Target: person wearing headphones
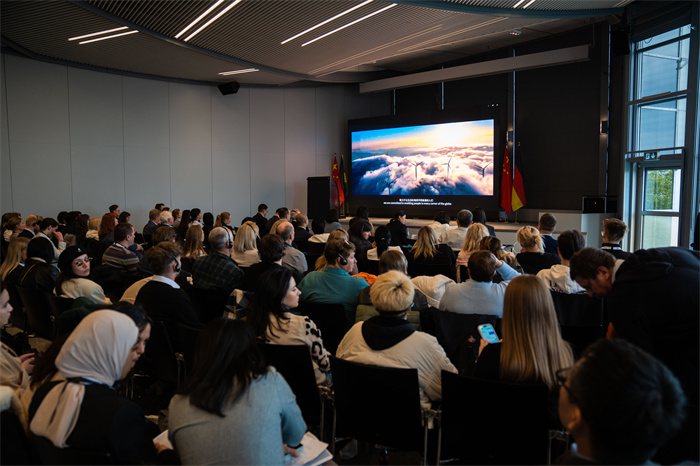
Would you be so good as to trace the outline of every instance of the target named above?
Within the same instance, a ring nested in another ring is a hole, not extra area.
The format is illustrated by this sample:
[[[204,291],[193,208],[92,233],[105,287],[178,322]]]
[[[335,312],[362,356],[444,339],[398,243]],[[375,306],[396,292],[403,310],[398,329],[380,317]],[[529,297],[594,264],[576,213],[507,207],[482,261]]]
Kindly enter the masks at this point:
[[[161,242],[147,251],[146,256],[149,266],[154,273],[152,279],[141,288],[135,300],[135,304],[140,304],[153,321],[177,322],[201,329],[203,325],[199,320],[187,294],[175,281],[180,269],[181,248],[177,243],[169,242]],[[177,336],[174,331],[169,335],[174,347],[178,349]],[[165,325],[169,330],[171,326]]]
[[[351,327],[355,322],[355,315],[358,302],[358,294],[360,290],[369,286],[364,279],[351,276],[350,272],[356,264],[355,253],[355,247],[352,243],[339,239],[328,241],[324,250],[324,257],[327,263],[323,270],[310,272],[297,286],[302,292],[301,299],[307,301],[327,303],[340,303],[344,305],[347,328]]]
[[[196,260],[192,268],[192,273],[193,283],[196,288],[207,290],[223,290],[230,293],[235,289],[241,289],[243,274],[236,261],[231,258],[231,254],[234,243],[234,239],[232,233],[228,229],[221,227],[216,227],[209,233],[209,243],[212,251],[207,255]]]

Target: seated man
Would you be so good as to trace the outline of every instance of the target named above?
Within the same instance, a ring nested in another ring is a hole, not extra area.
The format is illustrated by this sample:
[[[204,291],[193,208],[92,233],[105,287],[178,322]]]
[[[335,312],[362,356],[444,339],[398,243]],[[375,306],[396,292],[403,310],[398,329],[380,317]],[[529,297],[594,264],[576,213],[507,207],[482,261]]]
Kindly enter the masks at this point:
[[[556,249],[558,245],[552,235],[556,227],[557,223],[556,217],[552,214],[546,213],[540,217],[538,224],[538,228],[544,244],[544,252],[556,255],[557,253]]]
[[[490,251],[477,251],[470,255],[468,262],[469,279],[461,283],[448,283],[439,305],[439,309],[464,314],[480,314],[495,315],[502,319],[503,313],[503,304],[506,288],[509,282],[520,274],[505,263],[497,259]],[[504,280],[499,283],[492,283],[497,271]]]
[[[152,234],[159,226],[160,217],[161,211],[158,209],[153,209],[149,211],[149,219],[148,223],[144,226],[142,230],[142,234],[146,237],[150,238]]]
[[[388,367],[417,369],[419,381],[421,404],[424,408],[430,408],[430,402],[440,401],[442,397],[441,386],[441,371],[458,372],[434,336],[418,331],[406,320],[407,314],[413,303],[414,297],[414,287],[409,277],[398,271],[389,271],[379,276],[370,289],[371,300],[379,314],[364,322],[358,322],[347,333],[339,345],[336,353],[337,357],[359,363]]]
[[[324,250],[324,257],[326,261],[326,267],[321,271],[311,271],[298,285],[298,289],[302,291],[301,300],[326,303],[340,303],[344,306],[348,328],[354,324],[356,308],[358,300],[358,292],[369,285],[364,279],[350,276],[350,271],[356,266],[355,251],[355,245],[346,241],[338,239],[328,241]]]
[[[627,230],[627,226],[622,220],[615,218],[611,218],[603,220],[603,244],[600,248],[612,254],[617,259],[625,259],[632,254],[623,250],[620,244]]]
[[[309,268],[306,259],[305,254],[296,248],[293,244],[295,237],[295,231],[293,225],[288,221],[281,221],[277,223],[276,231],[270,233],[275,233],[281,237],[285,243],[285,253],[282,259],[282,265],[303,276]]]
[[[40,222],[39,229],[35,237],[38,238],[44,238],[50,241],[54,248],[54,259],[52,262],[53,265],[57,265],[58,259],[62,251],[66,248],[67,244],[64,240],[62,233],[58,229],[58,222],[52,218],[45,218]],[[57,246],[53,243],[52,238],[56,238],[57,242]]]
[[[448,245],[451,249],[460,251],[465,241],[468,227],[472,224],[473,215],[468,209],[463,209],[458,212],[457,219],[457,227],[454,229],[449,229],[443,232],[439,236],[439,243]]]
[[[243,274],[242,270],[238,267],[237,263],[231,258],[231,253],[233,246],[233,236],[228,229],[221,227],[216,227],[209,233],[209,241],[211,248],[209,255],[197,259],[194,264],[192,270],[193,283],[196,288],[207,290],[220,290],[230,293],[235,289],[241,287]]]
[[[285,243],[279,235],[273,234],[268,234],[263,236],[258,247],[258,254],[261,261],[250,266],[246,271],[243,278],[242,289],[246,291],[255,291],[260,277],[270,269],[282,267],[282,259],[285,253]],[[303,275],[293,272],[295,283],[299,283],[302,279]]]
[[[311,226],[313,234],[308,240],[308,242],[313,243],[327,243],[330,233],[325,233],[325,229],[326,223],[324,218],[319,217],[312,220],[312,224]]]
[[[557,252],[561,260],[561,264],[555,264],[551,268],[541,270],[537,273],[537,277],[542,280],[553,291],[563,293],[572,294],[585,293],[586,291],[575,281],[570,276],[569,261],[575,252],[585,247],[585,240],[582,234],[575,230],[567,230],[559,235],[557,239]]]
[[[135,229],[130,223],[121,223],[116,225],[114,232],[114,238],[115,242],[105,250],[102,260],[102,266],[108,266],[118,270],[124,275],[133,276],[137,276],[137,270],[140,258],[139,252],[134,252],[129,248],[134,244],[135,238]]]
[[[555,464],[647,464],[656,451],[680,430],[683,422],[685,397],[677,379],[662,363],[635,346],[619,339],[599,340],[586,349],[583,355],[560,381],[559,404],[559,417],[565,429],[571,433],[576,442],[576,448],[557,459]]]

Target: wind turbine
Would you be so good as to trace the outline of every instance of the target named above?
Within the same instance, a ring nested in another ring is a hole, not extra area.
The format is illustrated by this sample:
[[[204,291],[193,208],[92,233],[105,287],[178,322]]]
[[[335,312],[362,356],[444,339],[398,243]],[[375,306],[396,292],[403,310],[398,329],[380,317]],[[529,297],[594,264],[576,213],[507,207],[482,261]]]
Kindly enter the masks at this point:
[[[415,177],[417,181],[417,168],[418,166],[422,166],[424,164],[421,162],[415,162],[409,161],[409,165],[410,164],[414,165],[415,169]]]
[[[442,165],[446,165],[446,169],[447,171],[445,181],[448,181],[450,168],[451,167],[450,163],[452,158],[451,156],[447,163],[442,164]]]
[[[490,162],[485,165],[486,166],[481,167],[481,166],[477,164],[476,167],[477,169],[481,170],[482,176],[483,179],[485,175],[485,168],[486,168],[493,162]]]

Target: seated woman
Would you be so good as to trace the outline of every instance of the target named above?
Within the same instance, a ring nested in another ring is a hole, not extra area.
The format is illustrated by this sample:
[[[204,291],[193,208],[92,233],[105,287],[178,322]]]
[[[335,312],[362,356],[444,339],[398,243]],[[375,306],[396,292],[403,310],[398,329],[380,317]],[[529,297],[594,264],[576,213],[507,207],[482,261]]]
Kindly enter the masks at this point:
[[[8,247],[8,250],[0,267],[0,279],[4,282],[8,280],[13,284],[17,282],[16,278],[24,267],[24,264],[27,258],[27,250],[29,239],[20,237],[11,240]]]
[[[391,233],[391,246],[407,246],[409,243],[409,231],[406,225],[406,212],[402,210],[395,211],[394,217],[387,226]]]
[[[491,237],[496,237],[495,231],[494,227],[486,224],[487,220],[485,210],[482,208],[478,207],[472,210],[473,218],[473,222],[482,224],[486,226]]]
[[[59,257],[58,266],[61,271],[56,281],[54,289],[54,294],[59,297],[75,299],[81,297],[88,298],[96,304],[112,305],[110,298],[106,297],[101,286],[87,278],[90,274],[90,258],[88,258],[87,251],[79,246],[70,246],[63,251]]]
[[[384,226],[379,226],[375,232],[375,236],[374,247],[367,251],[367,260],[372,261],[379,261],[384,252],[388,250],[393,251],[397,251],[403,255],[403,252],[400,246],[389,246],[392,242],[392,236],[388,227]]]
[[[378,270],[380,275],[393,270],[406,274],[408,265],[405,257],[401,251],[391,250],[382,254],[379,261]],[[372,285],[359,291],[358,298],[358,304],[356,318],[356,322],[367,320],[379,314],[372,303],[370,294]],[[408,312],[408,321],[412,323],[417,329],[420,329],[420,311],[425,311],[429,308],[427,298],[417,287],[414,291],[413,305]],[[378,231],[385,227],[377,227]]]
[[[112,310],[100,310],[87,315],[70,335],[58,354],[55,363],[64,380],[46,383],[36,391],[29,409],[30,430],[35,437],[42,437],[50,442],[55,449],[72,448],[109,454],[116,464],[138,464],[156,459],[156,447],[163,448],[158,445],[154,445],[148,423],[141,408],[134,402],[119,395],[114,389],[114,384],[127,376],[144,350],[143,342],[139,342],[139,330],[130,317]]]
[[[115,214],[110,212],[111,213],[104,214],[100,222],[100,226],[98,232],[98,236],[100,241],[106,243],[110,245],[114,243],[114,229],[118,223],[118,219]]]
[[[32,371],[32,365],[34,361],[34,354],[28,354],[18,357],[14,351],[4,343],[0,343],[0,386],[6,386],[12,389],[27,388],[29,383],[29,375]],[[13,308],[9,301],[9,295],[0,280],[0,328],[5,326],[8,322]],[[9,448],[6,445],[2,448]]]
[[[125,211],[124,211],[122,212],[121,212],[118,218],[118,223],[130,223],[130,219],[131,215],[129,212]]]
[[[187,229],[185,240],[185,245],[183,254],[183,258],[196,259],[207,255],[203,245],[204,237],[203,228],[199,225],[193,225]]]
[[[434,217],[434,221],[428,226],[434,230],[437,238],[442,233],[446,231],[450,228],[449,222],[450,224],[450,217],[446,211],[439,211]]]
[[[349,235],[344,229],[338,229],[326,234],[327,237],[325,243],[332,240],[339,239],[349,243]],[[326,266],[326,259],[324,255],[323,255],[317,259],[314,265],[315,271],[322,271]],[[353,261],[353,268],[348,272],[352,275],[358,274],[357,261]]]
[[[36,237],[29,241],[27,248],[27,258],[25,265],[17,276],[17,280],[14,285],[29,289],[38,289],[49,292],[53,292],[54,287],[58,274],[58,270],[50,264],[55,258],[54,246],[52,242],[40,237]]]
[[[294,395],[283,377],[273,367],[267,367],[255,341],[255,336],[250,326],[242,321],[220,318],[207,325],[197,338],[194,364],[184,384],[170,402],[168,423],[169,437],[178,452],[183,465],[198,464],[285,464],[283,444],[294,446],[299,444],[307,429]]]
[[[253,221],[248,221],[239,228],[235,238],[233,250],[231,254],[231,258],[236,261],[239,267],[247,268],[261,261],[258,252],[258,246],[257,241],[258,231],[258,227]]]
[[[370,224],[370,232],[374,231],[374,227],[371,222],[369,218],[369,211],[367,207],[363,205],[361,205],[357,208],[355,217],[350,220],[348,224],[348,227],[352,234],[353,226],[357,223],[361,223],[364,221]]]
[[[489,236],[482,239],[479,246],[479,250],[484,250],[491,251],[497,259],[506,263],[512,268],[522,274],[522,268],[518,262],[514,253],[507,251],[504,249],[500,240],[494,236]],[[503,279],[498,272],[493,281],[497,283],[503,280]]]
[[[256,335],[262,342],[280,345],[306,345],[309,349],[318,385],[331,386],[329,354],[324,347],[320,331],[309,317],[294,314],[293,310],[298,307],[300,293],[290,270],[283,267],[270,270],[262,276],[249,308],[247,318]]]
[[[359,220],[354,222],[350,229],[350,241],[355,245],[356,251],[356,258],[358,262],[358,269],[361,271],[366,271],[367,267],[367,251],[373,247],[372,243],[368,240],[371,234],[372,226],[368,221],[363,220]]]
[[[418,235],[418,239],[407,255],[409,266],[413,264],[424,265],[446,265],[450,272],[446,274],[449,278],[455,279],[455,268],[456,258],[454,253],[450,247],[444,244],[438,244],[437,237],[434,229],[429,226],[425,226],[420,229]]]
[[[554,427],[559,423],[556,408],[559,387],[556,374],[559,370],[573,366],[573,354],[569,344],[562,339],[554,306],[549,290],[545,284],[535,276],[524,275],[513,279],[505,291],[502,327],[502,343],[490,344],[485,340],[481,340],[478,358],[474,372],[475,377],[506,382],[532,384],[545,384],[550,390],[550,411]]]
[[[226,228],[233,234],[235,234],[234,228],[230,224],[232,218],[230,212],[222,212],[221,214],[217,215],[216,220],[214,226],[217,227],[222,227]]]
[[[482,239],[489,236],[488,231],[485,225],[478,223],[474,223],[468,227],[465,240],[456,260],[457,272],[457,281],[460,282],[469,277],[462,276],[460,268],[463,266],[467,268],[469,256],[474,252],[480,249],[479,245]]]
[[[85,240],[99,240],[99,232],[101,224],[101,219],[96,217],[88,220],[88,229],[85,236]]]
[[[339,215],[337,209],[330,209],[325,216],[326,225],[325,226],[325,233],[330,233],[338,229],[342,229],[342,226],[339,222]]]
[[[531,226],[526,226],[517,231],[517,240],[520,244],[522,248],[521,252],[515,256],[517,260],[523,269],[524,273],[535,275],[541,270],[550,268],[556,264],[560,264],[560,260],[558,256],[553,254],[545,253],[542,237],[537,229]]]
[[[404,273],[397,271],[390,271],[379,276],[371,287],[370,296],[379,315],[355,324],[347,333],[341,342],[336,353],[337,357],[355,362],[380,366],[417,369],[419,381],[421,404],[424,408],[430,408],[430,402],[441,401],[441,371],[458,372],[435,337],[415,330],[414,326],[406,321],[407,312],[412,306],[415,294],[412,282]]]

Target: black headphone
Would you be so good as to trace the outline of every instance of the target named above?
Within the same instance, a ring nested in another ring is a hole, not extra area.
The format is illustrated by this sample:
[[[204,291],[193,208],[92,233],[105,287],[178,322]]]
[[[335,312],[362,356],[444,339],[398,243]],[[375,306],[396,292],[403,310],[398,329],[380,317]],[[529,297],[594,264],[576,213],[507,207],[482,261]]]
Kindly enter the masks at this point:
[[[348,263],[347,259],[343,256],[341,255],[343,254],[338,253],[339,259],[340,264],[343,266],[347,265]]]
[[[233,238],[231,232],[228,228],[222,227],[226,230],[227,234],[227,240],[226,247],[229,249],[233,248]]]
[[[179,273],[181,269],[180,263],[178,262],[177,257],[176,255],[164,248],[161,247],[159,248],[167,252],[171,257],[175,263],[176,264],[175,271]]]

